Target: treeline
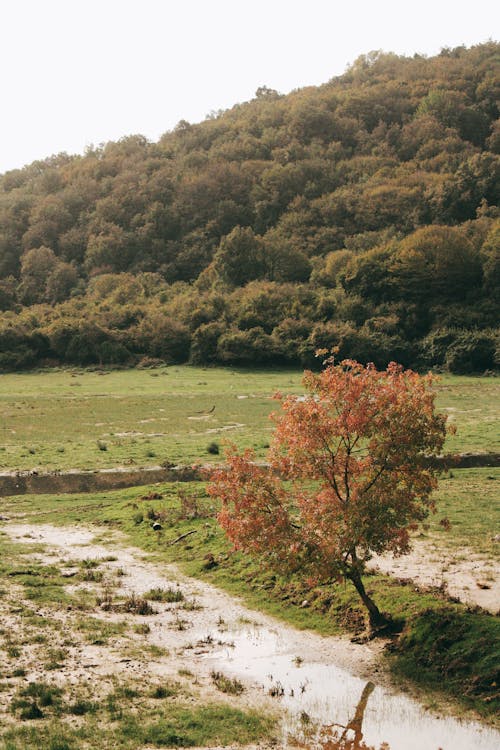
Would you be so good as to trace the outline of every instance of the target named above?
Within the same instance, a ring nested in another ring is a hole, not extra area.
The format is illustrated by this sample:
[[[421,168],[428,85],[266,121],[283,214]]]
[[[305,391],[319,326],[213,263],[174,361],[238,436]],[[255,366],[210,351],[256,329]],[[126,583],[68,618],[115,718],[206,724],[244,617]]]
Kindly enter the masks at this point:
[[[446,367],[455,372],[484,371],[498,365],[498,322],[500,234],[500,119],[500,45],[491,42],[471,48],[444,50],[434,58],[376,53],[360,57],[343,75],[320,87],[304,88],[284,97],[263,86],[252,100],[193,125],[183,121],[154,144],[137,135],[88,150],[84,157],[56,156],[0,176],[0,368],[11,369],[62,362],[82,364],[123,364],[148,361],[249,364],[296,363],[312,365],[316,348],[339,347],[339,354],[383,365],[393,358],[407,365]]]

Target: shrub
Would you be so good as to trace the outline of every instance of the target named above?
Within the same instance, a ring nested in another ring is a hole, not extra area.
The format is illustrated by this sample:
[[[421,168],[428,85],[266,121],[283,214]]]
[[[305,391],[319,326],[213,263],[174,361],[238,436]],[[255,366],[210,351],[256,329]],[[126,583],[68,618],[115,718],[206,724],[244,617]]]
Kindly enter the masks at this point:
[[[445,362],[449,371],[456,374],[464,374],[494,369],[496,364],[495,359],[495,337],[493,333],[472,331],[469,332],[463,331],[450,346],[447,352]]]

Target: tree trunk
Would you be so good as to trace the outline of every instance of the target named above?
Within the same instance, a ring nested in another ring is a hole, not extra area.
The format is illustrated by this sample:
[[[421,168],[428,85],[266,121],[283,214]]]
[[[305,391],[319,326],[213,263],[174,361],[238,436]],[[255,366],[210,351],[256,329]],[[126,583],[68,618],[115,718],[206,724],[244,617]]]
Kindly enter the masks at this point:
[[[377,629],[388,624],[388,620],[379,610],[376,604],[367,593],[364,586],[361,575],[357,567],[352,567],[347,574],[347,577],[351,580],[368,612],[370,625],[372,629]]]

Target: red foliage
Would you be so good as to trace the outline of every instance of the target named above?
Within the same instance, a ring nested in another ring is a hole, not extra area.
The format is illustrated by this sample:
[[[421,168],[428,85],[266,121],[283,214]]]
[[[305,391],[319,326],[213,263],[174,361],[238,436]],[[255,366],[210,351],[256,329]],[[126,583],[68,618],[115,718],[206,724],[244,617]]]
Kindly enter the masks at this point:
[[[361,579],[364,564],[373,552],[406,553],[409,548],[409,532],[435,508],[430,494],[436,485],[435,472],[425,459],[441,450],[445,436],[445,417],[435,413],[431,375],[423,377],[392,362],[385,371],[377,371],[373,365],[363,366],[350,359],[337,364],[331,363],[319,374],[305,373],[303,383],[308,393],[306,397],[278,396],[283,412],[272,415],[276,428],[266,468],[257,466],[250,451],[240,455],[233,446],[226,453],[228,467],[213,471],[209,492],[223,501],[219,521],[237,548],[259,556],[278,569],[301,571],[323,581],[346,577],[352,581],[369,609]]]

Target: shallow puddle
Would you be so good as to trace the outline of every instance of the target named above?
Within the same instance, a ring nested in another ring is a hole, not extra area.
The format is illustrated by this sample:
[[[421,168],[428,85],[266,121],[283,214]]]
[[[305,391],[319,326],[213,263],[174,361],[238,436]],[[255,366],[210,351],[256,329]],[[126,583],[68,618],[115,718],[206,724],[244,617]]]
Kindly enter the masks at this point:
[[[471,722],[462,722],[449,717],[440,718],[424,710],[419,704],[403,695],[392,694],[388,690],[354,676],[333,664],[308,663],[289,648],[289,643],[276,632],[263,628],[246,627],[237,632],[224,632],[224,640],[230,644],[206,656],[227,673],[258,682],[266,693],[274,695],[287,710],[283,728],[286,739],[295,738],[303,747],[330,750],[388,747],[393,750],[495,750],[500,746],[500,733]],[[211,634],[215,642],[221,638],[221,633],[216,631]]]

